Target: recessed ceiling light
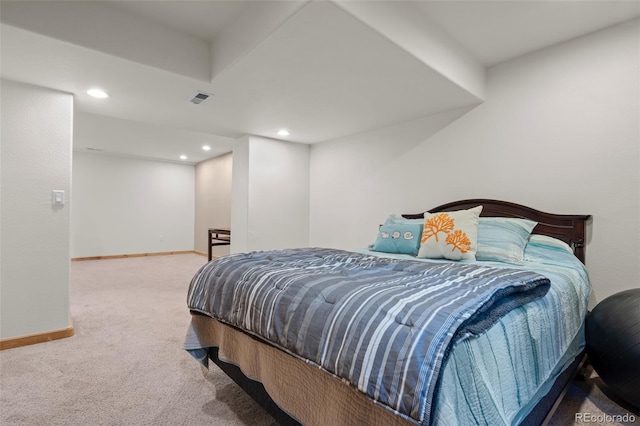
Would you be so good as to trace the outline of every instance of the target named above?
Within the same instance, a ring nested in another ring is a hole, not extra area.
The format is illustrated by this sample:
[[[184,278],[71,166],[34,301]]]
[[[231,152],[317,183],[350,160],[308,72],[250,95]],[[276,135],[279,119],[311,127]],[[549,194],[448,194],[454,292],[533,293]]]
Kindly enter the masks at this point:
[[[97,88],[93,88],[88,90],[87,89],[86,93],[93,97],[101,99],[108,98],[109,96],[104,90]]]
[[[212,148],[211,147],[207,145],[203,145],[205,146],[202,146],[202,148],[204,151],[208,151]]]
[[[186,160],[187,158],[187,156],[185,155],[181,155],[179,158],[182,160]]]
[[[290,134],[288,130],[286,129],[282,129],[277,132],[277,134],[280,136],[289,136]]]

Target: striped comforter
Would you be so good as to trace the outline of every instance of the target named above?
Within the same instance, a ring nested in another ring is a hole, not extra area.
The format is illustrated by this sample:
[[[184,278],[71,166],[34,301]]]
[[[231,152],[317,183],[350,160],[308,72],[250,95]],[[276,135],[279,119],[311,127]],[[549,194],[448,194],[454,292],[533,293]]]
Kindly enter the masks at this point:
[[[209,262],[193,277],[188,294],[188,305],[191,310],[205,314],[267,340],[277,347],[316,365],[356,387],[374,401],[415,423],[428,425],[441,367],[453,343],[483,332],[509,310],[545,295],[549,287],[549,280],[536,272],[457,263],[426,263],[378,257],[330,249],[294,249],[231,255]]]

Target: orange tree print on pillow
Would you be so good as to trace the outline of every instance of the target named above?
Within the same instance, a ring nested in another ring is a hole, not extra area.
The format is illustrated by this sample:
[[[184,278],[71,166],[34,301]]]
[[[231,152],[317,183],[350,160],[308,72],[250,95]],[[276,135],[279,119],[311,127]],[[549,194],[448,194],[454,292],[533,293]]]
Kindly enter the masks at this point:
[[[440,213],[430,218],[426,221],[424,225],[422,237],[421,242],[424,243],[431,237],[435,237],[435,241],[439,241],[438,238],[438,233],[443,232],[448,235],[454,228],[454,220],[446,213]]]
[[[459,229],[448,234],[445,241],[447,245],[451,245],[453,252],[456,248],[462,253],[467,253],[471,248],[471,242],[466,233]]]
[[[417,258],[445,258],[451,260],[459,260],[463,259],[474,260],[477,249],[477,231],[479,219],[482,209],[482,205],[466,210],[462,210],[424,214],[424,224]]]

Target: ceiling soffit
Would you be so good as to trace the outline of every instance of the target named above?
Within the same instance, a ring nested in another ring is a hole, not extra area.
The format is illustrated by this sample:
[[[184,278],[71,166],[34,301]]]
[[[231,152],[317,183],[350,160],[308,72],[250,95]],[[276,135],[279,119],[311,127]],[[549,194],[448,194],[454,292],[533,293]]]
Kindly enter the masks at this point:
[[[298,141],[308,143],[319,142],[480,102],[482,98],[469,91],[387,37],[331,2],[310,2],[294,14],[254,48],[212,81],[217,100],[228,106],[220,112],[234,127],[247,129],[247,133],[271,137],[279,126],[288,126]],[[481,80],[484,85],[484,69],[480,66]],[[484,87],[476,86],[481,93]]]

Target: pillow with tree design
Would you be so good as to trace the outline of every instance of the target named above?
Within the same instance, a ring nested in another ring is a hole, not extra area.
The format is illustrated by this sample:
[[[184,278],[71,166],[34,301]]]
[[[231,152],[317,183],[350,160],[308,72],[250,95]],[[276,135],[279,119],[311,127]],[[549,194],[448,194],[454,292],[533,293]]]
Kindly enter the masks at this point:
[[[477,249],[477,233],[479,218],[483,206],[478,206],[471,209],[457,211],[434,213],[425,213],[423,229],[420,247],[417,258],[444,258],[452,260],[459,260],[463,259],[474,260]]]

